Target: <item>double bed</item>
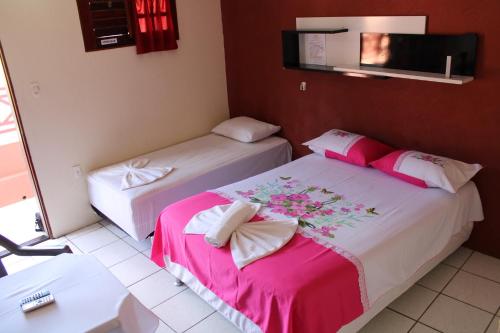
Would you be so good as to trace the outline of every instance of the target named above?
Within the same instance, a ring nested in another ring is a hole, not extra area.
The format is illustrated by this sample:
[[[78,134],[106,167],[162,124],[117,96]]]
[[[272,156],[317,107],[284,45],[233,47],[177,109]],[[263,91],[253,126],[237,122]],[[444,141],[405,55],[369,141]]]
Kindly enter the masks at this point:
[[[153,232],[157,216],[165,206],[187,197],[208,189],[225,185],[249,177],[285,164],[291,160],[291,147],[287,140],[276,136],[272,136],[254,143],[244,143],[222,136],[214,134],[204,136],[137,157],[136,159],[146,159],[150,161],[149,166],[163,167],[168,166],[175,168],[167,176],[149,184],[124,190],[121,189],[124,163],[116,164],[90,172],[87,178],[89,199],[92,206],[100,213],[116,224],[133,238],[139,241],[144,240]]]
[[[152,252],[152,260],[168,269],[174,276],[182,281],[244,332],[356,332],[374,316],[469,238],[474,221],[482,221],[483,215],[479,194],[474,183],[469,182],[454,195],[439,189],[423,189],[398,180],[373,169],[360,167],[313,154],[253,177],[181,200],[165,208],[158,218]],[[300,221],[297,233],[282,249],[239,270],[234,265],[229,247],[218,249],[209,246],[200,235],[186,235],[182,231],[194,214],[217,205],[227,204],[236,199],[260,203],[264,206],[254,224],[261,218],[272,219],[295,216]]]

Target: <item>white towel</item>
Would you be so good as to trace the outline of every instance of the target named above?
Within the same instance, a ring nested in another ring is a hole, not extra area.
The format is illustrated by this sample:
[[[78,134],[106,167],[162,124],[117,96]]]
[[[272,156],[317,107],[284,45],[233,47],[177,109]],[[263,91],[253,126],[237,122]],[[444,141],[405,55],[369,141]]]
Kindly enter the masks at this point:
[[[206,235],[211,229],[211,228],[218,225],[224,215],[234,203],[232,204],[222,205],[218,205],[206,210],[199,212],[193,216],[187,225],[185,226],[184,231],[185,234],[201,234]],[[243,222],[247,222],[255,216],[259,210],[261,206],[260,204],[248,203],[243,203],[251,207],[252,207],[251,214],[249,210],[249,217]],[[240,203],[243,201],[237,200]]]
[[[236,266],[240,269],[256,260],[262,258],[275,252],[285,245],[295,234],[298,224],[297,219],[292,219],[277,221],[262,221],[247,223],[257,212],[260,208],[260,204],[256,204],[239,202],[235,204],[215,206],[210,209],[200,212],[193,217],[186,226],[184,230],[184,234],[204,234],[207,241],[207,235],[215,230],[220,230],[222,226],[220,225],[223,218],[231,220],[229,209],[235,205],[233,209],[239,212],[238,217],[243,216],[242,211],[246,213],[247,219],[240,223],[232,221],[236,227],[227,237],[230,241],[231,253]],[[225,236],[230,229],[228,227],[221,236]],[[247,208],[242,208],[245,204]]]
[[[232,233],[242,224],[252,219],[260,208],[260,204],[256,204],[246,203],[240,200],[236,200],[224,211],[222,216],[216,220],[219,222],[215,224],[205,233],[205,240],[211,245],[218,248],[225,246],[231,237]]]
[[[269,255],[275,252],[281,248],[292,238],[296,231],[298,226],[297,218],[289,220],[284,220],[262,221],[242,224],[232,236],[230,242],[231,251],[234,262],[239,269],[259,259]]]
[[[143,158],[142,159],[138,159],[127,162],[127,163],[121,167],[125,171],[121,182],[121,190],[126,190],[131,188],[140,186],[148,184],[153,182],[159,179],[164,177],[174,169],[171,167],[145,167],[151,162],[147,159]]]

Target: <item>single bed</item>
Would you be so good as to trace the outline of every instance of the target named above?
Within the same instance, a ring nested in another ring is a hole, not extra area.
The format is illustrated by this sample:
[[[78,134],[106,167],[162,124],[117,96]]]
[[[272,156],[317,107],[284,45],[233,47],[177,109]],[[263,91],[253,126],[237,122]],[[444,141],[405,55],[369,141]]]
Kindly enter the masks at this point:
[[[296,333],[301,332],[356,332],[374,316],[459,246],[469,237],[474,221],[482,221],[483,215],[479,196],[475,183],[469,182],[454,195],[439,189],[423,189],[398,180],[373,169],[359,167],[313,154],[254,177],[185,199],[166,208],[158,219],[151,258],[158,264],[167,267],[171,273],[186,284],[244,332]],[[258,214],[266,218],[299,217],[300,228],[290,242],[277,252],[245,267],[240,271],[234,265],[229,248],[216,249],[208,245],[200,235],[184,235],[182,230],[195,213],[219,204],[226,204],[236,199],[262,203],[265,208]]]
[[[244,143],[215,134],[211,134],[184,142],[170,147],[137,157],[150,159],[150,166],[170,166],[175,169],[165,177],[149,184],[121,191],[121,180],[124,174],[117,172],[124,163],[112,165],[89,173],[87,178],[89,199],[92,206],[116,224],[136,240],[143,240],[154,231],[155,222],[160,212],[165,206],[187,197],[211,188],[217,187],[241,180],[274,168],[289,162],[291,158],[291,147],[287,140],[274,136],[252,143]]]

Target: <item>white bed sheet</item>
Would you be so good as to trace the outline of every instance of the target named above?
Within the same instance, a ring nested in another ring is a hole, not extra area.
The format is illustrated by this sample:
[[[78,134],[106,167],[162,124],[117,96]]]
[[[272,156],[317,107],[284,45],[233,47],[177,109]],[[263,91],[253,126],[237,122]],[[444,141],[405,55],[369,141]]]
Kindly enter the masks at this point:
[[[357,225],[353,228],[343,227],[336,230],[333,244],[355,256],[361,264],[358,268],[364,271],[364,282],[360,281],[361,288],[367,286],[365,290],[369,307],[390,290],[404,283],[421,267],[441,252],[453,237],[471,222],[483,220],[481,201],[475,183],[469,182],[454,195],[441,189],[423,189],[386,175],[375,169],[359,167],[336,160],[328,159],[316,154],[312,154],[260,175],[214,190],[216,192],[234,199],[246,199],[240,194],[281,177],[291,177],[307,186],[316,186],[330,190],[342,195],[348,201],[364,204],[368,207],[375,207],[379,215]],[[273,217],[279,218],[283,216],[266,210],[260,213]]]
[[[291,160],[291,147],[287,140],[273,136],[254,143],[242,143],[216,134],[211,134],[137,157],[150,159],[149,166],[169,166],[174,167],[174,171],[162,179],[150,184],[122,191],[120,187],[122,176],[113,171],[125,163],[116,164],[89,173],[87,178],[89,198],[91,204],[115,223],[136,240],[143,240],[153,231],[158,215],[167,205],[200,192],[244,179],[266,171],[287,163]]]

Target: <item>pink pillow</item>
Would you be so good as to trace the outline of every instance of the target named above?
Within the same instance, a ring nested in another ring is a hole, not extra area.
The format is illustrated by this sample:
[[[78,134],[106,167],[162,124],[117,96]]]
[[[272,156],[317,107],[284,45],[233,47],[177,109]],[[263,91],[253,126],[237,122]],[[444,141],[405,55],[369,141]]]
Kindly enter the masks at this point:
[[[469,164],[444,157],[414,151],[402,150],[397,150],[369,164],[370,165],[394,177],[423,188],[436,187],[444,189],[452,193],[456,193],[458,189],[467,183],[482,167],[480,164]]]
[[[311,150],[328,158],[336,159],[353,164],[366,167],[373,161],[378,159],[395,150],[393,148],[377,141],[364,136],[335,129],[327,132],[315,139],[309,141],[305,143]]]

